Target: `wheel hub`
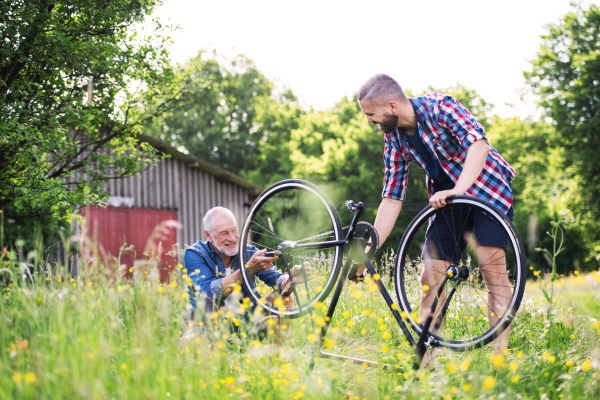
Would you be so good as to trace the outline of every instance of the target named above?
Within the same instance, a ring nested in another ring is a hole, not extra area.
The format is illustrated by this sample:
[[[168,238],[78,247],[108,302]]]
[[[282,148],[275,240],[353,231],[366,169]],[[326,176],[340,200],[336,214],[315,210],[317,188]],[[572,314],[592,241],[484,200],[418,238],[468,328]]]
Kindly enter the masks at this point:
[[[466,266],[454,264],[447,269],[446,273],[449,279],[455,281],[459,283],[463,282],[467,280],[469,276],[469,270]]]

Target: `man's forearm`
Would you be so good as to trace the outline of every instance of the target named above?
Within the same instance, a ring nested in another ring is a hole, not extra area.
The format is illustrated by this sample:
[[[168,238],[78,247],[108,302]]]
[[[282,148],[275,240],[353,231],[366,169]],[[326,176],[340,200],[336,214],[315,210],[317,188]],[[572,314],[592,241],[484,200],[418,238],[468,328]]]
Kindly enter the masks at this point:
[[[469,147],[463,168],[463,169],[455,186],[456,191],[458,191],[463,194],[470,188],[482,172],[487,156],[489,153],[489,148],[485,140],[481,139],[476,141]]]
[[[240,285],[242,279],[240,270],[239,269],[235,271],[230,275],[222,279],[222,297],[224,298],[230,295],[233,291],[236,284]]]
[[[379,247],[381,247],[391,232],[394,226],[401,209],[403,201],[399,200],[395,200],[390,198],[383,198],[378,210],[374,225],[379,237]]]

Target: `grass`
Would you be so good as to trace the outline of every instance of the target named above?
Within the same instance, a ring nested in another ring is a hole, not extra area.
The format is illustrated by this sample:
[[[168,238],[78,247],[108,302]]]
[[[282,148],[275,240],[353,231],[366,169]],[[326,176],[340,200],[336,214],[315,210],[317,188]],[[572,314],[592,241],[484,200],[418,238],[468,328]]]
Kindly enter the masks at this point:
[[[327,344],[330,352],[354,355],[393,364],[391,371],[319,358],[313,373],[306,372],[314,353],[313,336],[324,314],[322,308],[307,317],[286,322],[289,332],[285,345],[274,353],[266,351],[266,343],[237,335],[231,338],[222,314],[212,321],[217,327],[215,336],[194,342],[184,350],[178,344],[187,295],[181,285],[142,282],[136,285],[119,279],[108,280],[89,267],[74,281],[60,271],[34,277],[35,283],[22,283],[20,278],[3,288],[0,297],[0,399],[60,399],[64,398],[115,399],[206,399],[210,398],[255,399],[375,399],[398,398],[438,399],[466,398],[576,399],[600,398],[600,327],[589,318],[599,318],[600,273],[595,273],[562,279],[558,282],[559,306],[552,324],[544,318],[544,304],[534,281],[528,285],[524,301],[513,325],[509,352],[503,357],[491,358],[490,347],[467,353],[445,353],[440,357],[436,371],[414,373],[409,367],[413,351],[405,342],[380,296],[367,290],[364,285],[344,290],[332,326],[331,340]]]

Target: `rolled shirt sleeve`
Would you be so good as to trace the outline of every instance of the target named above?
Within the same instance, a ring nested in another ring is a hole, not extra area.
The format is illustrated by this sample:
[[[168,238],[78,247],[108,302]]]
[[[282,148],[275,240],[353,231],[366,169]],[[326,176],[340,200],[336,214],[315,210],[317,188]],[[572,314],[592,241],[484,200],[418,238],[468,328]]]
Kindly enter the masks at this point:
[[[439,124],[450,132],[459,141],[461,145],[466,151],[476,140],[484,139],[489,149],[493,150],[486,137],[484,129],[474,116],[452,96],[445,96],[440,104],[439,115]]]
[[[399,146],[394,144],[394,139],[391,133],[385,135],[385,146],[383,158],[384,160],[384,174],[382,198],[391,198],[395,200],[405,200],[409,165],[403,158]]]

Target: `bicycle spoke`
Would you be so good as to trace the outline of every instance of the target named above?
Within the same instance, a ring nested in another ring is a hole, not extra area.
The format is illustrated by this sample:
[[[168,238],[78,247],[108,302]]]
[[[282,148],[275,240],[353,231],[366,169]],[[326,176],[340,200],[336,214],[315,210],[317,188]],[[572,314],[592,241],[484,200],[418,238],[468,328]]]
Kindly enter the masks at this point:
[[[431,312],[432,294],[436,294],[441,282],[446,276],[447,270],[452,264],[460,271],[459,275],[450,279],[434,313],[437,322],[431,329],[439,335],[443,343],[457,342],[457,346],[467,346],[479,339],[488,341],[495,337],[492,333],[504,328],[496,323],[511,317],[508,313],[518,292],[522,293],[523,285],[517,286],[516,281],[523,278],[523,259],[512,246],[515,242],[505,224],[497,221],[505,217],[494,217],[493,213],[484,212],[470,201],[455,205],[452,199],[443,209],[430,211],[430,215],[437,216],[431,225],[425,216],[420,218],[418,227],[411,230],[411,234],[401,246],[403,253],[399,255],[397,293],[404,309],[409,312],[408,318],[413,328],[419,333],[419,326],[410,312],[423,316]],[[448,294],[452,290],[455,294],[444,311]],[[429,287],[428,292],[424,292],[422,286],[425,282]],[[506,242],[506,248],[501,247]]]

